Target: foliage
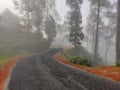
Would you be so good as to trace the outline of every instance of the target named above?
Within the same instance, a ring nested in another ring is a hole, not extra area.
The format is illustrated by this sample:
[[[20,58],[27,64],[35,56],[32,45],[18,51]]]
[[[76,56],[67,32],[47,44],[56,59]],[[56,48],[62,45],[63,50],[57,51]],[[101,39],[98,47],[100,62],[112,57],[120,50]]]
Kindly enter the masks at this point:
[[[92,65],[93,55],[91,54],[82,47],[77,47],[79,48],[72,48],[68,50],[62,51],[61,54],[63,57],[67,58],[71,56],[82,56],[88,59],[90,64],[91,65]],[[97,67],[97,64],[99,66],[103,65],[103,63],[102,58],[98,55],[97,55],[95,63]]]
[[[110,46],[111,46],[112,40],[114,38],[115,32],[116,21],[115,21],[116,19],[115,14],[116,16],[115,12],[116,14],[115,10],[115,6],[114,2],[116,1],[112,2],[109,0],[89,0],[90,4],[90,13],[88,15],[87,21],[88,20],[86,25],[85,27],[87,28],[85,28],[87,32],[86,39],[87,37],[87,44],[90,49],[89,50],[90,52],[94,54],[95,57],[93,58],[95,58],[97,53],[101,55],[102,56],[104,56],[105,63],[107,62],[107,58]],[[105,50],[105,52],[104,50],[105,54],[99,52],[99,51],[101,48]],[[99,10],[99,20],[97,20],[98,13],[95,12],[98,10]],[[99,25],[98,24],[99,28],[96,28],[96,23],[97,22],[99,22]],[[104,47],[102,46],[101,45],[102,44],[106,45]],[[98,62],[95,60],[94,60],[94,61]],[[99,9],[100,6],[100,11]],[[91,42],[92,40],[92,44]],[[99,47],[100,46],[100,49]]]
[[[38,52],[44,49],[49,49],[52,42],[56,36],[56,23],[55,19],[59,16],[55,7],[56,6],[55,1],[55,0],[26,0],[14,0],[14,3],[16,7],[20,12],[22,11],[21,15],[22,13],[25,29],[26,29],[25,31],[27,32],[27,36],[28,40],[27,39],[27,44],[25,44],[29,51]],[[48,36],[46,37],[43,36]]]
[[[45,22],[45,32],[47,35],[48,41],[51,41],[49,42],[53,41],[56,36],[56,24],[54,19],[50,14],[49,16]]]
[[[11,29],[12,30],[13,29],[20,28],[20,20],[18,16],[13,14],[12,11],[8,10],[10,9],[5,9],[1,14],[0,16],[2,17],[1,20],[1,30],[2,28],[7,29]]]
[[[85,48],[80,47],[76,49],[77,48],[75,48],[65,51],[61,51],[61,55],[71,62],[75,64],[83,65],[90,66],[91,66],[91,57],[90,59],[91,56],[88,52],[83,49]],[[81,49],[81,50],[80,51],[80,49]]]
[[[66,0],[66,3],[69,7],[74,8],[74,3],[76,3],[80,4],[84,1],[82,0]]]
[[[0,68],[2,66],[11,60],[13,57],[4,57],[0,58]]]
[[[81,65],[90,66],[92,66],[90,64],[90,60],[84,56],[71,56],[66,54],[67,56],[66,55],[67,60],[68,60],[72,63]],[[64,54],[65,57],[65,53],[61,53]]]
[[[85,39],[84,38],[84,34],[82,32],[83,27],[82,26],[82,16],[80,10],[80,6],[82,2],[82,0],[66,0],[67,5],[70,6],[71,9],[70,14],[70,23],[69,21],[70,26],[70,30],[69,41],[73,44],[75,48],[81,45],[81,40]]]
[[[0,26],[1,26],[0,33],[0,57],[9,56],[15,55],[16,53],[23,52],[25,50],[24,45],[25,42],[26,44],[26,37],[27,35],[25,31],[24,33],[21,29],[20,24],[19,17],[15,15],[8,9],[5,10],[5,11],[1,13],[1,17],[2,17],[1,21],[1,25]]]
[[[116,60],[119,66],[120,62],[120,0],[118,0],[117,3],[117,26],[116,31],[117,29],[116,34],[117,34],[116,37]]]
[[[120,60],[118,60],[116,64],[119,68],[120,66]]]
[[[76,56],[72,59],[77,61],[75,62],[80,65],[82,65],[91,66],[89,61],[91,61],[89,59],[84,56]]]

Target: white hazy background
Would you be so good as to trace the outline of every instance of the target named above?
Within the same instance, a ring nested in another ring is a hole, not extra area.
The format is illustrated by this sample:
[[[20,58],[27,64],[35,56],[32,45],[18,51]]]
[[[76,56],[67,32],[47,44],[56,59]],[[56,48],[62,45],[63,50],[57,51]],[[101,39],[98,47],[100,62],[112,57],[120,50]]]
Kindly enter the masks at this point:
[[[65,16],[69,9],[66,5],[66,0],[56,0],[57,11],[58,11],[62,19],[62,22],[64,20],[64,16]],[[13,0],[0,0],[0,12],[4,11],[5,7],[6,8],[10,9],[13,13],[18,14],[18,13],[15,9],[15,7],[13,3]],[[89,10],[89,4],[88,0],[84,0],[83,4],[81,9],[83,17],[83,25],[87,24],[86,23],[86,18],[88,14]]]
[[[61,17],[63,23],[64,19],[64,18],[66,14],[69,10],[69,8],[66,4],[66,0],[56,0],[56,2],[57,10]],[[15,7],[13,3],[13,0],[0,0],[0,13],[4,11],[4,9],[8,8],[9,9],[15,14],[18,14],[19,15],[17,10],[15,10]],[[87,17],[89,13],[89,5],[90,5],[88,1],[89,0],[83,0],[83,3],[81,9],[82,15],[83,19],[82,17],[83,21],[83,26],[85,26],[87,21]],[[110,65],[116,63],[114,62],[115,60],[115,55],[112,54],[115,54],[115,48],[116,47],[112,48],[109,55],[107,56],[109,56],[108,61]],[[117,0],[111,0],[111,2],[115,2]]]

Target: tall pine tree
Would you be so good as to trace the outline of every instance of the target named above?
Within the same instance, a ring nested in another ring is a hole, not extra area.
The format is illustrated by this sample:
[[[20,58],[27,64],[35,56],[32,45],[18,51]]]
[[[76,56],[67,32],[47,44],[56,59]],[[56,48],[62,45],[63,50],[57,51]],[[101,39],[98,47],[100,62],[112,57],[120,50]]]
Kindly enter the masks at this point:
[[[120,65],[120,0],[118,0],[117,3],[117,28],[116,35],[117,33],[116,38],[116,64],[119,65]]]
[[[52,40],[53,42],[56,36],[56,32],[57,34],[56,29],[56,23],[54,19],[50,14],[45,22],[45,32],[47,35],[47,39],[48,37],[47,42],[48,48],[49,48],[52,42]]]
[[[82,2],[82,0],[66,0],[67,5],[70,6],[71,11],[70,12],[70,30],[69,39],[72,44],[72,46],[73,44],[75,48],[81,45],[81,40],[85,39],[84,38],[84,34],[82,32],[83,27],[82,26],[82,16],[80,10],[80,6]]]

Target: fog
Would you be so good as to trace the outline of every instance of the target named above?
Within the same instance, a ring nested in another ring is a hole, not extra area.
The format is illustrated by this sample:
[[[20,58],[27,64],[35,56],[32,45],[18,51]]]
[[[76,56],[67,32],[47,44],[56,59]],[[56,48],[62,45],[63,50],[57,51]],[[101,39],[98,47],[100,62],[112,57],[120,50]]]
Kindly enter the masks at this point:
[[[74,10],[74,5],[69,2],[66,3],[66,0],[34,0],[2,0],[0,2],[0,56],[11,55],[25,53],[33,53],[44,52],[50,49],[51,48],[65,48],[69,49],[74,48],[83,47],[86,53],[90,53],[91,57],[87,57],[92,61],[93,60],[94,52],[96,30],[97,18],[97,4],[93,5],[87,0],[83,0],[83,3],[79,2],[75,5],[79,8],[78,10],[80,11]],[[116,64],[116,33],[116,9],[116,0],[115,2],[111,2],[111,0],[107,0],[109,1],[104,4],[104,0],[103,0],[101,5],[100,16],[99,23],[100,21],[99,27],[97,51],[98,58],[101,58],[101,61],[95,65],[114,65]],[[75,16],[74,12],[77,11]],[[110,3],[110,7],[107,3]],[[72,29],[73,27],[78,29]],[[75,41],[74,38],[78,38]],[[72,35],[75,33],[76,36]],[[85,55],[86,57],[90,55]],[[81,51],[80,48],[79,51]],[[80,55],[79,52],[78,55]]]

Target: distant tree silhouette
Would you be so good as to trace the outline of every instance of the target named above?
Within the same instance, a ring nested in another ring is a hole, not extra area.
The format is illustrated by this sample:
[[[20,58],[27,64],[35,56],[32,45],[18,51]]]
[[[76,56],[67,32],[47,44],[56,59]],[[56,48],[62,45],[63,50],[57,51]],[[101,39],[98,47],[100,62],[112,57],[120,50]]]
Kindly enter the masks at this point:
[[[47,35],[48,41],[47,39],[48,43],[48,46],[50,46],[51,42],[55,40],[54,39],[56,36],[56,23],[52,16],[50,14],[49,16],[45,22],[45,32]]]
[[[84,34],[82,32],[83,27],[82,26],[82,16],[80,10],[80,5],[82,2],[82,0],[66,0],[67,5],[69,6],[71,10],[70,13],[70,20],[69,25],[70,23],[70,28],[69,41],[73,44],[75,48],[81,45],[81,42],[84,38]]]
[[[117,31],[116,35],[117,33],[116,42],[116,63],[119,63],[120,65],[120,0],[118,0],[117,3]]]

